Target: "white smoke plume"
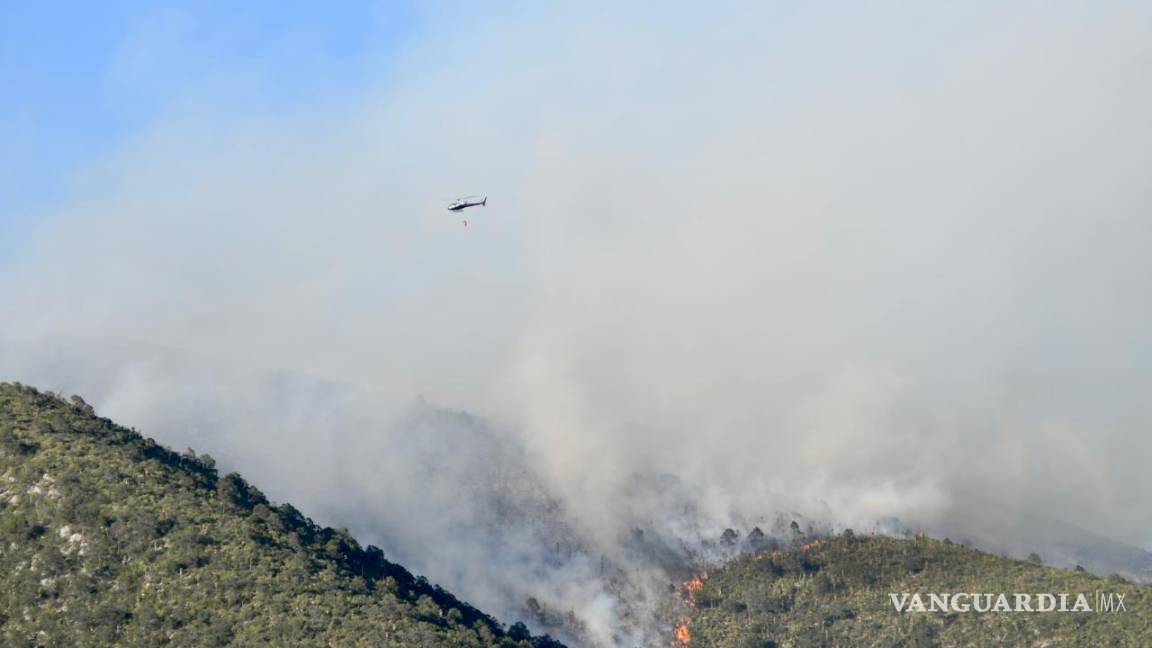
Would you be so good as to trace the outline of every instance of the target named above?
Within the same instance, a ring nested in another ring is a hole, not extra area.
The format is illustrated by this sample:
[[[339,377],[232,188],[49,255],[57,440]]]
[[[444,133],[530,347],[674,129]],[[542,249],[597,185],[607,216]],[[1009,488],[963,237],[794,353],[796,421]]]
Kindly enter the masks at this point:
[[[191,445],[326,524],[348,527],[406,565],[509,622],[531,597],[586,624],[588,642],[629,644],[646,640],[604,586],[604,564],[639,569],[631,585],[651,594],[666,571],[633,553],[637,528],[683,552],[732,528],[771,527],[778,514],[867,530],[891,519],[1012,552],[1068,546],[1075,527],[1132,547],[1152,548],[1151,436],[1152,278],[1152,13],[1133,5],[1073,2],[800,8],[754,3],[701,7],[426,7],[421,30],[389,80],[364,97],[283,114],[232,111],[219,96],[200,96],[76,180],[69,203],[45,217],[38,235],[17,257],[0,261],[0,378],[83,395],[103,413],[177,448]],[[442,207],[461,192],[491,196],[466,230]]]

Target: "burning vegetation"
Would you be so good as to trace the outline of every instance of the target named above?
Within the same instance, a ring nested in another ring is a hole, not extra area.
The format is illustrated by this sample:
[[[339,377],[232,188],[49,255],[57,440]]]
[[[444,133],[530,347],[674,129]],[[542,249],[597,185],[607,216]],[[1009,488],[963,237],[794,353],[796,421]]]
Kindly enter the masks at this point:
[[[901,537],[856,535],[849,529],[840,534],[813,538],[810,533],[787,549],[746,554],[708,571],[708,576],[683,583],[684,598],[691,608],[690,616],[675,624],[668,644],[700,646],[833,645],[1098,645],[1101,637],[1116,637],[1115,645],[1152,645],[1146,606],[1142,610],[1143,618],[1135,622],[1122,615],[1059,615],[1053,616],[965,614],[911,615],[894,612],[889,592],[976,591],[1025,592],[1110,589],[1145,604],[1152,598],[1152,590],[1116,577],[1106,578],[983,553],[946,540],[935,540],[911,531]]]
[[[707,573],[703,573],[683,583],[682,586],[684,594],[684,599],[689,606],[693,609],[697,608],[696,594],[702,590],[704,586],[704,581],[707,577]]]
[[[823,540],[817,539],[800,546],[802,551],[807,552],[814,550],[820,547],[823,543]]]

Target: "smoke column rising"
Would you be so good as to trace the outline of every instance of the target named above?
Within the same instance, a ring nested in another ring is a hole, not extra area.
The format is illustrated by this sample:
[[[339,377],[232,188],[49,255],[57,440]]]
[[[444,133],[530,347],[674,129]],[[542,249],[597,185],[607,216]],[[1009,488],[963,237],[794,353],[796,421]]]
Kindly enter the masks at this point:
[[[106,414],[175,446],[193,445],[325,523],[350,526],[410,566],[492,612],[515,614],[528,582],[546,580],[553,599],[578,607],[602,643],[621,631],[579,559],[551,570],[539,534],[558,533],[590,555],[626,560],[621,538],[635,525],[686,538],[782,513],[867,529],[890,517],[928,528],[991,529],[988,544],[1011,546],[1020,533],[985,505],[1061,520],[1135,546],[1152,547],[1150,405],[1142,391],[1152,378],[1151,277],[1152,203],[1152,15],[1136,6],[1068,3],[915,7],[788,8],[752,3],[696,13],[686,8],[519,8],[515,19],[484,7],[429,6],[394,78],[355,102],[284,113],[233,113],[220,97],[199,96],[75,181],[72,201],[50,216],[20,256],[1,263],[0,370],[5,378],[83,395]],[[494,513],[490,501],[513,501],[564,522],[532,518],[488,542],[468,543]],[[691,521],[636,485],[637,475],[673,475],[691,494]],[[491,195],[467,231],[442,207],[459,192]],[[419,397],[491,420],[412,415],[411,403]],[[503,483],[507,490],[471,499],[475,484]]]

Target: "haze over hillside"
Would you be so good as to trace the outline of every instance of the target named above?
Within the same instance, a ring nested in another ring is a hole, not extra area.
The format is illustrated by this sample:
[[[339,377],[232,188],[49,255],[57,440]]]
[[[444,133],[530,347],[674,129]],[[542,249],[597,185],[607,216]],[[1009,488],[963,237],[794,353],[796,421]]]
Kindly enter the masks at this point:
[[[1098,569],[1146,576],[1152,539],[1152,403],[1143,392],[1152,381],[1152,255],[1152,195],[1152,16],[1148,7],[1114,3],[976,4],[800,7],[758,3],[647,8],[550,5],[495,12],[488,3],[420,5],[416,28],[387,70],[351,92],[290,105],[240,101],[220,88],[241,87],[260,72],[222,60],[145,125],[71,176],[59,199],[34,214],[0,263],[0,377],[86,397],[101,411],[174,445],[210,449],[225,470],[240,468],[277,500],[298,502],[324,524],[344,526],[501,619],[534,599],[571,611],[605,644],[630,635],[620,598],[604,594],[602,564],[639,568],[634,587],[645,592],[667,575],[660,556],[694,552],[724,531],[799,519],[833,529],[912,528]],[[124,52],[150,52],[173,31],[171,16],[145,13]],[[467,231],[443,209],[447,199],[473,191],[490,195],[489,205]],[[631,544],[638,528],[667,548],[636,556]]]
[[[561,648],[547,637],[532,638],[522,624],[509,628],[391,561],[376,547],[363,548],[346,531],[319,527],[290,504],[274,505],[236,473],[220,475],[209,455],[179,454],[97,416],[79,396],[68,401],[24,386],[0,383],[0,557],[4,583],[0,617],[0,635],[9,646],[205,645],[478,646]]]
[[[0,383],[0,562],[5,583],[0,601],[0,633],[6,645],[268,645],[560,647],[548,637],[531,637],[521,622],[507,627],[388,559],[374,546],[363,548],[347,531],[318,527],[291,504],[276,505],[236,473],[221,475],[210,456],[174,452],[96,415],[79,396],[68,400],[23,386]],[[628,564],[600,561],[602,595],[616,600],[613,611],[623,622],[611,642],[629,645],[733,646],[908,645],[1005,642],[1142,645],[1149,637],[1151,587],[1064,570],[992,556],[945,541],[858,535],[849,530],[838,536],[794,522],[783,528],[754,529],[746,535],[728,528],[717,541],[689,548],[637,527],[627,542]],[[1084,605],[1080,613],[1012,614],[981,613],[901,613],[891,608],[891,594],[985,591],[1070,597],[1050,606]],[[582,575],[574,568],[588,548],[573,529],[561,534],[554,505],[528,506],[513,493],[488,493],[487,527],[552,532],[556,547],[543,571]],[[579,645],[603,645],[595,630],[550,599],[527,599],[522,614],[537,627],[552,627]],[[474,533],[469,537],[493,558],[500,555],[488,537]],[[523,564],[505,564],[516,578],[530,578]],[[465,421],[464,415],[440,412],[433,416]],[[665,480],[654,488],[677,487]]]

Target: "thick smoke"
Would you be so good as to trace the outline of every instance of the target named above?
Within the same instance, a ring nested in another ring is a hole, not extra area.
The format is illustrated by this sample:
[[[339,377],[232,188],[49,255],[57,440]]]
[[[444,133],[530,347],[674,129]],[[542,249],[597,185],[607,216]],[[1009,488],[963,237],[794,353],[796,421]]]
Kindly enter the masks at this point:
[[[515,20],[490,9],[432,9],[394,77],[358,101],[285,114],[232,113],[220,98],[200,98],[76,180],[71,204],[46,217],[40,234],[18,257],[1,262],[0,369],[3,378],[86,396],[102,412],[176,447],[191,445],[327,524],[346,526],[430,578],[509,620],[521,618],[527,597],[585,624],[591,642],[641,641],[610,590],[633,588],[631,618],[654,613],[656,584],[674,576],[661,555],[683,559],[729,527],[770,529],[780,515],[869,530],[889,519],[1003,550],[1132,571],[1152,544],[1151,403],[1142,392],[1152,380],[1152,217],[1152,18],[1145,9],[1085,4],[787,9],[754,3],[700,14],[681,9],[517,9]],[[442,206],[459,193],[488,193],[491,199],[466,230]],[[1087,538],[1121,547],[1131,560],[1075,548]]]

